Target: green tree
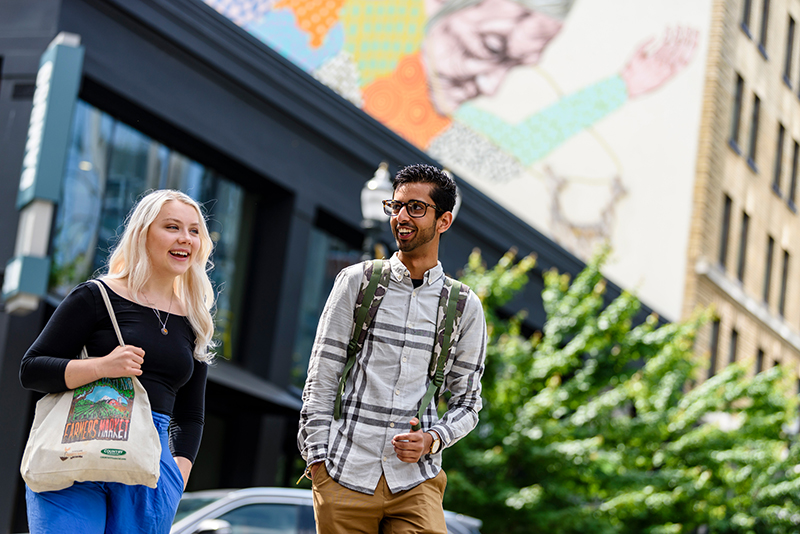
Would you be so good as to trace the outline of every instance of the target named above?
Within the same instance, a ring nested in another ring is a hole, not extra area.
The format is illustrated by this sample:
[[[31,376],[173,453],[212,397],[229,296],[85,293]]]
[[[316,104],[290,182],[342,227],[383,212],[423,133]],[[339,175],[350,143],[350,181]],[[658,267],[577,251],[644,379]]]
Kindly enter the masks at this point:
[[[634,295],[624,292],[610,303],[604,302],[605,285],[600,270],[608,251],[598,254],[574,280],[554,271],[545,273],[542,297],[547,319],[542,332],[528,338],[521,334],[522,315],[504,320],[497,311],[525,285],[534,262],[530,256],[517,262],[513,251],[488,270],[477,252],[472,255],[461,279],[474,289],[485,306],[490,340],[483,389],[484,406],[478,428],[444,454],[448,479],[445,506],[483,519],[485,534],[545,532],[550,533],[784,533],[800,531],[800,449],[785,431],[796,415],[791,385],[779,366],[748,377],[748,361],[730,365],[712,378],[694,387],[698,365],[692,344],[697,330],[712,315],[708,310],[680,323],[660,324],[656,316],[634,323],[641,304]]]

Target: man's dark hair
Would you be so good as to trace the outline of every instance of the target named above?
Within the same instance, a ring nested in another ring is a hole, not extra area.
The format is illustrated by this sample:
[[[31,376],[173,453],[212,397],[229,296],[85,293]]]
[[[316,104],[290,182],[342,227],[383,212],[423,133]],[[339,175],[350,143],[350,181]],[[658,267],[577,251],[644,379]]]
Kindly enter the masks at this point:
[[[442,170],[430,165],[424,164],[415,164],[404,167],[397,173],[393,182],[393,188],[395,191],[402,185],[413,183],[427,183],[432,185],[430,196],[434,203],[439,209],[436,213],[437,220],[444,212],[452,211],[455,205],[457,192],[455,180]]]

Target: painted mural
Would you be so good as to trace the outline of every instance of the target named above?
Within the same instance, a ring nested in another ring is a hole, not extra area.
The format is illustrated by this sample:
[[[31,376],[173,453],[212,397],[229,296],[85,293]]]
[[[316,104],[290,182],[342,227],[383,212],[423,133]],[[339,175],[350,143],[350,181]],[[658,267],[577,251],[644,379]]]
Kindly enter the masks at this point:
[[[205,2],[443,164],[580,257],[587,258],[600,243],[610,242],[615,252],[608,274],[621,286],[636,288],[643,300],[669,317],[679,317],[705,66],[706,34],[710,22],[711,0],[204,0]]]

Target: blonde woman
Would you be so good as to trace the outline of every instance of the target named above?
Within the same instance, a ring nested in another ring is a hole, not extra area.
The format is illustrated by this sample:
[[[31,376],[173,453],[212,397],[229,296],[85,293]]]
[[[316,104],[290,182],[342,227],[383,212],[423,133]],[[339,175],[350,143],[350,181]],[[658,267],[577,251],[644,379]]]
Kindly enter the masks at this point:
[[[98,287],[90,281],[79,285],[64,299],[21,362],[20,379],[25,388],[48,393],[74,389],[103,377],[137,376],[148,394],[162,446],[160,477],[157,488],[116,483],[81,482],[63,490],[38,493],[26,488],[30,534],[63,533],[89,534],[168,533],[200,444],[204,419],[204,402],[207,366],[211,358],[214,296],[207,272],[213,245],[201,209],[195,201],[180,191],[157,190],[143,197],[128,216],[122,237],[110,257],[107,274],[100,279],[107,288],[126,346],[120,347]],[[77,359],[83,345],[94,359]],[[168,437],[170,420],[174,424]]]

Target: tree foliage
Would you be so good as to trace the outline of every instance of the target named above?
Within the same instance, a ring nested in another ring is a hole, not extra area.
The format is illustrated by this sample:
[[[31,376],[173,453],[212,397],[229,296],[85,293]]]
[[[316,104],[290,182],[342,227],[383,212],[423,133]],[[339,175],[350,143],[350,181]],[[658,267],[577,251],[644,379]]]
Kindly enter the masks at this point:
[[[608,304],[604,299],[605,285],[600,270],[608,252],[599,253],[575,279],[553,271],[545,273],[542,297],[547,319],[542,332],[528,338],[521,334],[522,316],[504,319],[498,312],[527,282],[527,274],[536,262],[531,256],[517,262],[513,252],[506,254],[496,266],[487,270],[478,251],[472,255],[461,279],[477,292],[485,307],[490,338],[483,388],[484,406],[478,428],[445,453],[448,484],[445,506],[483,519],[486,534],[543,532],[554,533],[784,533],[800,531],[800,448],[785,431],[796,416],[791,385],[779,366],[752,376],[749,361],[732,364],[702,384],[694,385],[699,369],[693,346],[695,333],[712,312],[704,311],[683,322],[662,324],[653,315],[638,324],[634,322],[641,305],[635,296],[625,292]]]

